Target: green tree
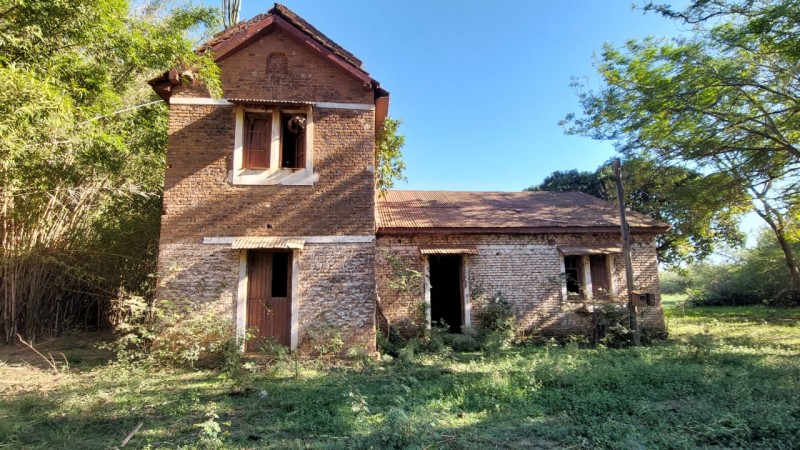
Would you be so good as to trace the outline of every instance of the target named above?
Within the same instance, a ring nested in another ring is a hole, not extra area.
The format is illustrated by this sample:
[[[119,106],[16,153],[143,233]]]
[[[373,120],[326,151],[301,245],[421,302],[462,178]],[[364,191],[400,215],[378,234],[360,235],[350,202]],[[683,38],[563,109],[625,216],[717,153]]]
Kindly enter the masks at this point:
[[[402,148],[405,144],[405,136],[399,133],[399,127],[403,122],[398,119],[394,119],[386,116],[383,125],[376,135],[376,186],[381,196],[385,195],[386,190],[391,189],[394,185],[394,181],[406,181],[404,174],[406,166],[403,160]]]
[[[209,57],[195,53],[186,33],[216,26],[219,11],[183,5],[166,11],[162,2],[144,3],[134,9],[124,0],[0,0],[0,205],[0,273],[1,331],[8,342],[19,332],[31,337],[51,334],[70,326],[96,326],[108,320],[112,299],[123,290],[140,291],[149,285],[147,273],[152,270],[158,235],[167,116],[165,107],[144,82],[166,68],[180,65],[195,67],[214,92],[218,90],[217,67]]]
[[[705,259],[714,249],[715,245],[722,243],[733,245],[742,244],[744,236],[738,229],[738,218],[749,206],[749,198],[736,189],[738,185],[722,175],[711,175],[718,180],[709,180],[699,172],[680,167],[661,167],[655,160],[633,156],[623,160],[623,181],[625,188],[625,203],[627,208],[665,222],[671,226],[671,230],[657,238],[657,250],[659,261],[671,265]],[[557,171],[546,177],[543,183],[525,190],[567,191],[576,190],[616,203],[616,192],[610,160],[593,172]],[[713,197],[706,196],[702,187],[713,181],[719,188]]]
[[[750,197],[754,209],[769,226],[783,252],[795,293],[800,293],[800,268],[790,240],[791,228],[785,217],[798,198],[800,159],[800,64],[798,40],[800,33],[800,0],[694,0],[685,10],[677,12],[667,6],[650,5],[645,8],[693,24],[692,35],[671,40],[648,38],[641,41],[629,41],[620,49],[607,44],[595,66],[604,84],[594,91],[577,86],[583,111],[581,116],[569,115],[564,122],[568,132],[614,141],[624,156],[641,155],[656,161],[663,167],[688,167],[704,175],[694,187],[698,196],[715,199],[719,191],[734,189]]]
[[[557,192],[578,191],[603,199],[609,199],[605,181],[600,176],[597,171],[593,172],[587,171],[579,171],[574,169],[566,171],[555,171],[546,177],[541,184],[528,187],[524,191],[553,191]]]

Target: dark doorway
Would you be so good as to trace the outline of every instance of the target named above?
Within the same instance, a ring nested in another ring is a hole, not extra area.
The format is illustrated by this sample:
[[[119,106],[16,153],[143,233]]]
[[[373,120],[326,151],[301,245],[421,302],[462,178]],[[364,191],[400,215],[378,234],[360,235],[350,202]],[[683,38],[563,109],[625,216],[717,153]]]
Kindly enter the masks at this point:
[[[463,317],[461,271],[462,255],[429,255],[431,318],[432,323],[444,323],[448,325],[452,333],[459,333],[463,324]]]
[[[251,352],[258,351],[258,347],[266,339],[274,337],[281,345],[290,346],[291,320],[290,282],[291,278],[291,253],[284,251],[265,251],[253,250],[248,252],[248,290],[246,327],[254,332],[254,337],[247,342],[246,351]]]

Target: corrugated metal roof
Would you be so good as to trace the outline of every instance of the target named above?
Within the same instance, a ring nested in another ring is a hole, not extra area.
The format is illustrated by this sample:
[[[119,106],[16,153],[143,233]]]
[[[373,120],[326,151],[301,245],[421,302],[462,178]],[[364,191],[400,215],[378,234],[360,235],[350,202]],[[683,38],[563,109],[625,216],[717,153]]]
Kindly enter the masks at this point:
[[[559,245],[557,247],[560,252],[566,255],[586,255],[609,254],[617,254],[622,253],[622,245],[580,245],[582,246]]]
[[[295,105],[310,106],[314,106],[316,103],[307,101],[283,100],[259,99],[232,98],[229,98],[228,101],[235,104],[242,104],[265,105]]]
[[[478,253],[476,246],[462,245],[455,246],[443,245],[438,246],[420,246],[419,249],[422,255],[440,254],[451,255],[464,255],[462,254],[475,255],[479,254]]]
[[[304,248],[305,240],[296,238],[274,237],[238,237],[240,238],[235,238],[232,244],[232,249],[298,249],[302,250]]]
[[[455,191],[398,191],[387,191],[386,196],[377,200],[378,232],[393,229],[504,229],[532,229],[539,228],[554,229],[619,227],[618,209],[617,205],[580,192],[477,192]],[[627,218],[632,229],[652,229],[655,233],[668,230],[668,225],[641,214],[629,212]]]

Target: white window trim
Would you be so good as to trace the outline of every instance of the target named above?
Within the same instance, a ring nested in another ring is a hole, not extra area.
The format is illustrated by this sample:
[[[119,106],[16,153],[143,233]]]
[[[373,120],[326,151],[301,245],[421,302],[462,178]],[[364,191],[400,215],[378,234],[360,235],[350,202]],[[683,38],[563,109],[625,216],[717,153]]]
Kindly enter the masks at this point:
[[[312,111],[312,107],[302,108],[281,109],[272,107],[264,109],[236,106],[233,164],[233,168],[229,175],[230,182],[235,185],[312,185],[316,181],[313,169],[313,137],[314,127]],[[244,154],[244,120],[245,112],[264,112],[272,114],[271,140],[269,169],[249,169],[243,168]],[[280,113],[297,113],[306,115],[306,137],[305,168],[300,169],[280,168],[280,140],[281,130]]]

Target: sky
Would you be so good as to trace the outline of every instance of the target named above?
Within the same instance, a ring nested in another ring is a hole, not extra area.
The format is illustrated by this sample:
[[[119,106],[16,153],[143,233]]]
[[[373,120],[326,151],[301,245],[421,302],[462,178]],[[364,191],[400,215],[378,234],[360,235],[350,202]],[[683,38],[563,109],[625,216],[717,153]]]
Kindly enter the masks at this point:
[[[472,0],[394,0],[282,0],[284,4],[363,61],[363,67],[391,93],[390,115],[403,121],[400,130],[407,140],[403,151],[408,181],[395,183],[396,189],[518,191],[540,182],[554,170],[593,170],[614,155],[613,144],[565,134],[559,123],[568,113],[580,113],[579,99],[570,84],[574,78],[595,89],[599,86],[592,59],[607,42],[619,47],[629,40],[648,36],[671,37],[687,31],[686,26],[632,8],[632,3],[642,5],[642,0],[501,0],[480,2]],[[272,1],[242,0],[241,21],[271,9]],[[221,0],[203,0],[209,6],[219,6]],[[745,231],[752,232],[754,221],[745,223]]]
[[[580,112],[577,96],[569,84],[574,76],[597,86],[592,67],[593,53],[601,51],[604,42],[621,45],[628,39],[650,35],[671,36],[680,32],[679,26],[658,16],[631,9],[631,0],[483,1],[461,0],[397,1],[329,0],[282,0],[284,4],[363,61],[363,67],[391,93],[390,115],[403,121],[400,129],[407,142],[403,150],[408,182],[395,184],[402,189],[517,191],[538,183],[554,170],[592,170],[614,155],[612,144],[565,134],[558,122],[571,112]],[[241,20],[246,20],[271,8],[273,2],[242,0]],[[217,6],[221,1],[205,0],[208,5]]]

